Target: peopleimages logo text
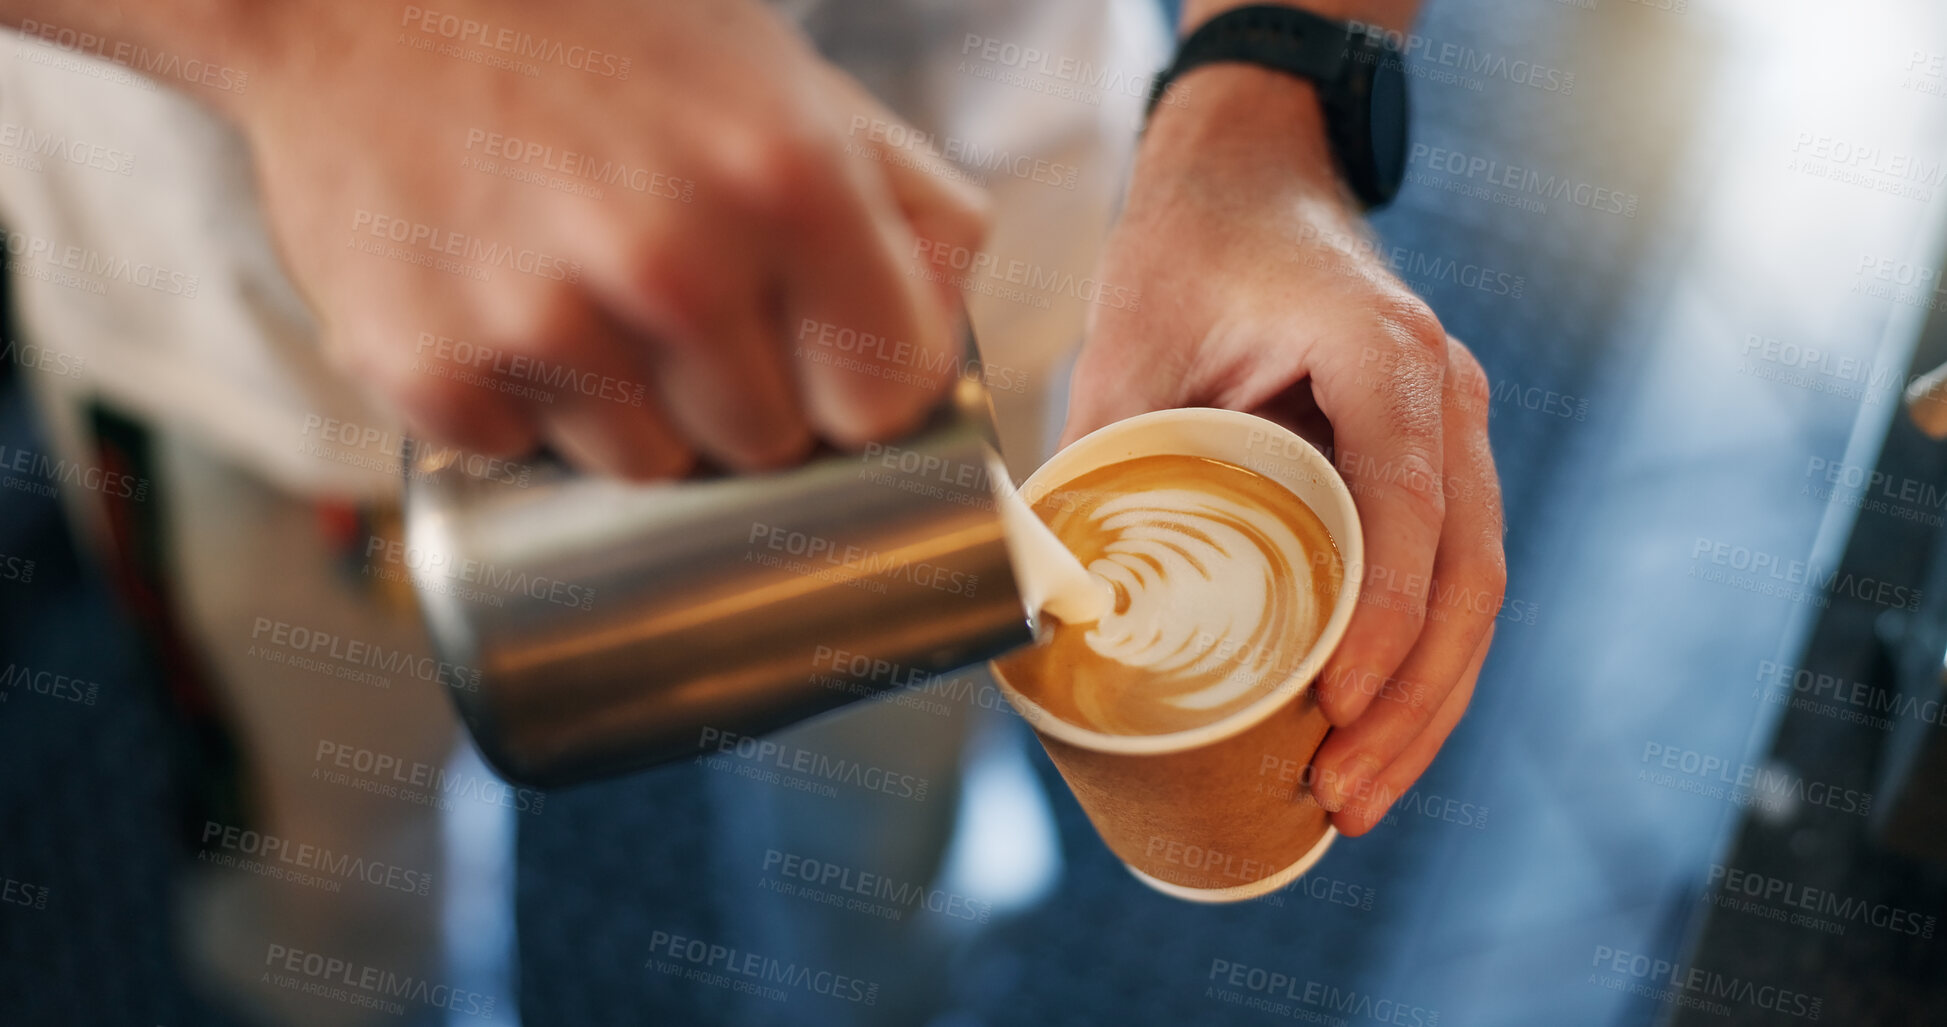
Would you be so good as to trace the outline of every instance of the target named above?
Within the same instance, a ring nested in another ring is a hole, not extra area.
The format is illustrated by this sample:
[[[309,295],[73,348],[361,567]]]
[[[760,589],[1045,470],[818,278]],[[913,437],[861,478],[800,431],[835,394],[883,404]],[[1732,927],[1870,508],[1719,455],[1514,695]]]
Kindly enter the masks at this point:
[[[1883,903],[1872,903],[1862,899],[1760,873],[1713,863],[1708,873],[1708,884],[1727,894],[1744,896],[1764,902],[1773,902],[1841,922],[1850,921],[1907,935],[1932,939],[1938,918]]]
[[[402,10],[401,27],[457,43],[472,45],[525,60],[556,65],[602,77],[626,81],[632,68],[632,59],[582,45],[553,40],[525,31],[407,4]]]
[[[430,873],[332,850],[318,845],[293,841],[276,835],[207,820],[201,836],[202,858],[207,859],[210,853],[220,850],[255,858],[273,866],[281,864],[328,878],[363,881],[374,886],[424,896],[429,894],[432,881]]]
[[[747,540],[753,551],[761,549],[787,554],[814,568],[819,564],[857,580],[894,579],[952,594],[973,597],[979,585],[979,576],[925,561],[912,560],[899,553],[884,553],[763,522],[753,522]]]
[[[582,269],[578,261],[540,251],[489,240],[416,221],[361,208],[354,211],[351,227],[355,236],[360,233],[432,256],[451,257],[471,264],[505,268],[551,281],[574,283],[579,281]]]
[[[1745,575],[1752,580],[1775,587],[1762,590],[1788,598],[1821,598],[1828,592],[1896,609],[1919,610],[1923,590],[1834,569],[1820,572],[1801,560],[1784,560],[1774,554],[1699,536],[1693,544],[1692,558],[1712,566]]]
[[[1871,814],[1873,793],[1844,788],[1743,762],[1734,763],[1722,757],[1678,746],[1646,741],[1640,761],[1702,782],[1730,786],[1733,798],[1742,791],[1755,798],[1774,802],[1783,797],[1863,816]]]
[[[880,984],[837,972],[781,960],[770,956],[661,930],[652,932],[651,955],[663,955],[704,971],[728,975],[755,983],[785,985],[819,995],[865,1005],[876,1005]]]
[[[0,243],[8,256],[43,262],[61,270],[77,273],[99,281],[116,282],[168,295],[189,298],[196,297],[200,283],[199,276],[152,263],[103,252],[73,244],[61,244],[42,237],[0,229]]]
[[[338,957],[272,943],[267,948],[263,966],[279,971],[300,975],[310,981],[293,990],[344,1000],[401,1016],[405,1011],[401,1002],[384,1000],[404,1000],[452,1012],[492,1019],[495,1007],[494,997]],[[347,994],[337,994],[335,986],[351,990]],[[357,1001],[362,997],[380,1000],[376,1002]],[[292,986],[280,981],[271,981],[281,986]]]
[[[930,783],[928,779],[800,747],[712,727],[701,729],[698,741],[699,759],[708,759],[711,752],[727,755],[756,766],[773,766],[784,772],[807,775],[825,782],[835,782],[918,802],[926,799]]]
[[[327,658],[349,665],[372,668],[469,691],[478,691],[481,674],[478,669],[449,663],[403,649],[389,649],[381,645],[258,615],[254,621],[251,638],[289,650]]]
[[[1414,143],[1408,163],[1465,179],[1544,199],[1564,202],[1595,211],[1635,218],[1639,205],[1639,196],[1565,176],[1544,173],[1537,170],[1451,149]]]
[[[1822,1013],[1822,998],[1697,967],[1599,944],[1594,951],[1591,967],[1673,989],[1675,999],[1714,1000],[1721,1006],[1723,1000],[1734,1001],[1757,1008],[1816,1021]],[[1728,1006],[1721,1011],[1728,1015]]]
[[[1318,1013],[1336,1014],[1401,1027],[1436,1027],[1441,1021],[1439,1011],[1244,963],[1213,957],[1207,977],[1206,995],[1293,1019],[1313,1021]],[[1259,998],[1258,1002],[1232,1002],[1230,996],[1214,989],[1237,989],[1244,995]]]
[[[171,79],[230,92],[242,93],[249,83],[248,72],[196,58],[185,58],[180,55],[32,19],[23,19],[17,28],[20,33],[63,51],[94,57],[161,80]]]

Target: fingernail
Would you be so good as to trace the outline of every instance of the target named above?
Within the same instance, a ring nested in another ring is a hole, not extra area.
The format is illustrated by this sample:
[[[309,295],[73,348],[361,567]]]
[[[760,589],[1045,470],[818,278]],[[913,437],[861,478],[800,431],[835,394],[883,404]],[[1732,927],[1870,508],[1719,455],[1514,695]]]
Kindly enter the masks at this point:
[[[1344,808],[1347,799],[1361,794],[1361,784],[1373,776],[1379,768],[1376,757],[1362,754],[1345,763],[1337,771],[1327,770],[1319,774],[1314,794],[1321,806],[1329,811],[1336,812]]]
[[[1355,679],[1356,671],[1347,669],[1332,671],[1320,676],[1317,683],[1320,687],[1317,692],[1320,709],[1334,727],[1345,727],[1357,719],[1357,713],[1351,707],[1357,704],[1357,697],[1350,688],[1350,682]]]

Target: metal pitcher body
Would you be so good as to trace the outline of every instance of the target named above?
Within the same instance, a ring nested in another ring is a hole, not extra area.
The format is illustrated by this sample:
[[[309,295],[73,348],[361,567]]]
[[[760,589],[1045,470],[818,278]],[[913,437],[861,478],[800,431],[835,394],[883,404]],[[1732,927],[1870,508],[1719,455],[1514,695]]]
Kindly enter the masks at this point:
[[[523,486],[475,477],[435,457],[408,468],[405,526],[414,582],[431,636],[444,661],[471,671],[452,689],[463,717],[490,763],[512,780],[546,787],[611,776],[686,756],[725,737],[761,734],[874,693],[980,662],[1032,640],[991,489],[991,476],[1005,473],[996,457],[987,395],[978,383],[963,378],[926,427],[901,443],[870,447],[862,454],[832,454],[781,472],[649,485],[626,484],[550,466]]]

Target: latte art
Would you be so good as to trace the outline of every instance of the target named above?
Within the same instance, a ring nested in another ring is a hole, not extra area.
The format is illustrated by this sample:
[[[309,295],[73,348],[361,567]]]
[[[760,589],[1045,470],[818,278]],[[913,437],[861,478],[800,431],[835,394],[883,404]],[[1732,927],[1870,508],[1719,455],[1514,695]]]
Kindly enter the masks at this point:
[[[1170,702],[1184,709],[1210,709],[1229,704],[1252,690],[1265,677],[1270,650],[1263,642],[1316,619],[1316,597],[1289,586],[1306,562],[1304,544],[1280,519],[1231,497],[1210,496],[1183,488],[1121,497],[1098,506],[1088,528],[1108,539],[1103,556],[1088,564],[1090,573],[1112,585],[1115,608],[1084,635],[1090,649],[1109,660],[1151,672],[1153,690],[1170,693]],[[1235,663],[1231,649],[1259,656]]]
[[[1078,478],[1034,505],[1037,513],[1095,577],[1113,589],[1113,609],[1093,624],[1058,624],[1050,642],[1004,662],[1010,681],[1056,716],[1092,730],[1120,734],[1155,734],[1189,729],[1223,719],[1287,681],[1320,636],[1341,583],[1343,563],[1319,519],[1281,484],[1230,463],[1195,457],[1154,455],[1103,467]]]

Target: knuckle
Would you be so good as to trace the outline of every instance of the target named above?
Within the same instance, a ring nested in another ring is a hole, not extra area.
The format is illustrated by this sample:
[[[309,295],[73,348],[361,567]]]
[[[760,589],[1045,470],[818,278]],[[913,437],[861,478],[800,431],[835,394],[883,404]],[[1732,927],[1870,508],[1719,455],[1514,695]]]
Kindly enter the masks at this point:
[[[507,300],[495,318],[496,323],[489,342],[510,351],[540,356],[561,356],[570,352],[579,335],[589,329],[586,302],[579,290],[569,286],[549,285],[544,287],[527,289]]]
[[[740,211],[761,221],[791,221],[816,212],[821,205],[815,199],[830,187],[835,175],[835,158],[827,141],[801,128],[783,125],[736,134],[725,141],[718,165],[725,197]]]
[[[1439,369],[1417,360],[1405,359],[1403,355],[1386,377],[1372,385],[1370,402],[1376,404],[1384,433],[1393,444],[1433,462],[1441,451],[1444,415],[1442,394],[1443,376]]]
[[[696,337],[702,326],[714,323],[725,309],[730,282],[728,275],[708,273],[710,269],[701,268],[677,246],[662,240],[645,240],[634,245],[624,258],[628,286],[677,329],[671,337],[661,341],[672,344]]]
[[[1429,449],[1422,446],[1409,446],[1389,457],[1383,466],[1360,466],[1347,482],[1354,496],[1379,502],[1381,512],[1403,514],[1416,529],[1413,535],[1426,540],[1438,539],[1447,518],[1447,483],[1426,455]],[[1404,567],[1392,567],[1392,571],[1404,572]],[[1387,571],[1376,564],[1372,571]]]
[[[1356,773],[1360,768],[1382,766],[1385,761],[1382,754],[1368,745],[1346,750],[1338,754],[1333,762],[1317,769],[1318,777],[1324,781],[1349,786],[1357,783],[1360,775]]]
[[[1445,361],[1448,335],[1427,302],[1409,292],[1402,291],[1380,300],[1377,307],[1379,315],[1391,334],[1402,343],[1414,347],[1437,364]]]
[[[1507,597],[1507,552],[1501,549],[1501,540],[1497,538],[1484,554],[1482,569],[1482,580],[1495,600],[1495,606],[1499,606],[1499,601]]]
[[[1413,643],[1423,631],[1429,619],[1424,596],[1415,594],[1409,590],[1400,594],[1404,608],[1396,610],[1400,614],[1401,624],[1398,661],[1403,662],[1410,653]]]
[[[1428,528],[1437,533],[1444,521],[1446,500],[1445,484],[1440,471],[1430,454],[1438,452],[1438,430],[1422,423],[1423,417],[1411,416],[1400,419],[1399,434],[1406,444],[1394,458],[1395,466],[1389,475],[1397,493]]]
[[[719,402],[709,408],[674,397],[669,403],[693,443],[706,455],[741,471],[770,470],[795,465],[808,456],[815,440],[809,424],[792,395],[774,396],[752,393],[748,410],[731,417]]]
[[[1346,667],[1335,687],[1358,695],[1368,681],[1380,680],[1400,666],[1410,653],[1427,621],[1425,588],[1408,582],[1406,575],[1386,575],[1387,580],[1373,581],[1377,574],[1368,576],[1367,587],[1361,589],[1358,602],[1372,611],[1372,636],[1363,643],[1355,662]],[[1374,566],[1375,573],[1385,569]]]
[[[1506,596],[1508,584],[1508,570],[1504,552],[1497,540],[1479,558],[1475,576],[1489,602],[1482,604],[1498,611]]]
[[[689,447],[673,442],[667,442],[661,445],[645,446],[640,448],[636,456],[639,466],[632,471],[643,479],[652,480],[677,479],[687,476],[696,464],[696,454]]]
[[[1497,553],[1501,551],[1507,528],[1505,511],[1495,470],[1490,462],[1484,484],[1479,490],[1482,494],[1479,500],[1485,504],[1487,512],[1487,524],[1484,533]]]
[[[841,415],[827,418],[823,433],[835,444],[848,449],[859,449],[870,443],[901,438],[917,427],[929,409],[929,405],[899,396],[883,398],[875,402],[850,404]]]
[[[447,378],[421,374],[410,374],[394,379],[387,390],[392,401],[409,417],[429,430],[447,434],[462,433],[471,425],[482,420],[481,399],[464,386]]]
[[[1485,412],[1492,397],[1491,386],[1486,373],[1479,362],[1463,344],[1449,338],[1447,342],[1446,357],[1448,377],[1455,392],[1469,410]]]
[[[1442,391],[1446,386],[1446,336],[1426,306],[1409,294],[1402,299],[1383,301],[1378,314],[1381,326],[1380,337],[1391,352],[1385,359],[1387,373],[1374,387],[1374,400],[1385,404],[1384,417],[1391,435],[1408,449],[1425,455],[1430,460],[1441,451],[1444,398]]]
[[[795,465],[808,454],[812,441],[809,432],[800,426],[792,430],[763,433],[746,440],[732,458],[744,468],[754,470],[776,469]]]
[[[512,416],[480,396],[465,394],[459,386],[440,383],[432,385],[406,385],[394,390],[394,401],[400,405],[405,418],[416,433],[431,441],[499,457],[519,456],[532,448],[535,438],[533,430],[522,419]]]

